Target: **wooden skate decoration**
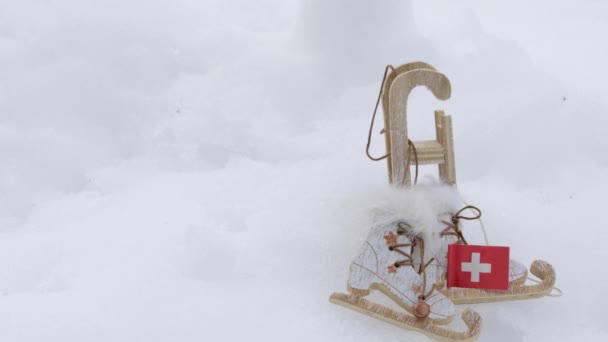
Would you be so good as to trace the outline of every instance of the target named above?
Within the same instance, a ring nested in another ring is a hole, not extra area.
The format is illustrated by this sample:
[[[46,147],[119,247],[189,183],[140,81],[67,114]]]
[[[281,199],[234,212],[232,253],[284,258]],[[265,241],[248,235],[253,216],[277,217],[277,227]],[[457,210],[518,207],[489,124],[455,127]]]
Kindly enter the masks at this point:
[[[476,289],[468,288],[443,288],[439,291],[456,304],[488,303],[493,302],[515,300],[531,299],[551,295],[555,285],[556,277],[554,269],[548,262],[540,260],[533,261],[530,268],[530,272],[541,280],[535,284],[530,286],[525,284],[528,277],[528,271],[525,266],[511,258],[509,265],[509,289],[505,291]],[[444,273],[447,269],[447,256],[435,256],[437,261],[438,274]],[[453,236],[445,242],[448,244],[463,243]]]
[[[333,293],[329,301],[399,326],[418,331],[442,341],[472,341],[478,336],[481,326],[481,317],[473,310],[465,310],[461,316],[468,329],[460,332],[445,327],[455,316],[454,304],[437,290],[431,281],[427,281],[425,272],[419,272],[428,259],[424,259],[424,245],[422,239],[407,232],[402,225],[405,222],[394,222],[390,224],[381,224],[373,226],[364,245],[351,265],[347,288],[349,293]],[[406,312],[401,312],[363,298],[370,294],[371,290],[378,290],[399,305]],[[413,260],[417,248],[421,248],[417,251],[420,256],[420,260]],[[408,256],[405,260],[400,260],[404,255]]]
[[[526,267],[511,259],[509,267],[509,290],[502,291],[456,288],[446,288],[445,283],[445,272],[447,265],[447,255],[434,255],[424,258],[424,240],[407,229],[408,223],[404,221],[373,225],[367,239],[351,266],[347,287],[349,293],[333,293],[330,298],[332,302],[393,324],[420,332],[442,341],[471,341],[478,337],[481,327],[481,318],[474,310],[466,309],[461,316],[467,327],[465,331],[455,331],[446,326],[455,316],[454,304],[493,302],[507,300],[536,298],[549,295],[554,288],[555,274],[553,267],[545,261],[535,260],[529,270],[541,280],[535,285],[525,285],[528,273]],[[415,86],[426,86],[440,101],[450,98],[451,88],[450,83],[446,76],[438,72],[430,65],[420,61],[399,66],[386,73],[380,96],[384,113],[384,130],[387,155],[379,158],[369,157],[374,160],[387,159],[390,184],[398,188],[410,186],[412,182],[409,169],[414,158],[416,164],[437,164],[441,182],[456,186],[456,178],[451,117],[440,110],[435,111],[436,140],[409,142],[407,130],[407,98]],[[377,290],[396,303],[404,312],[365,299],[373,290]],[[449,234],[443,243],[464,243]]]
[[[384,131],[387,150],[387,159],[390,183],[396,186],[411,186],[411,177],[406,168],[410,165],[412,151],[408,145],[407,120],[407,98],[412,89],[419,85],[424,85],[441,101],[449,98],[451,91],[450,83],[446,76],[436,71],[434,67],[424,62],[414,62],[401,65],[391,70],[384,83],[381,96],[384,115]],[[555,285],[555,271],[547,261],[535,260],[530,267],[530,272],[541,280],[535,285],[525,285],[528,274],[527,268],[512,259],[510,265],[510,286],[508,291],[502,291],[456,288],[444,288],[439,290],[456,304],[478,303],[537,298],[550,295]],[[445,184],[456,185],[454,149],[451,116],[447,115],[441,110],[435,110],[436,140],[412,142],[417,152],[417,164],[438,164],[439,177]],[[437,265],[445,270],[447,262],[443,266],[441,262]],[[442,260],[441,256],[436,256],[436,260]]]
[[[438,290],[435,283],[427,279],[425,268],[431,258],[424,258],[424,240],[419,236],[413,235],[405,222],[393,222],[388,224],[379,224],[372,227],[366,242],[351,265],[348,287],[349,293],[333,293],[330,298],[332,302],[399,326],[418,331],[437,339],[445,341],[470,341],[477,338],[481,327],[481,317],[473,310],[465,310],[461,316],[468,329],[464,331],[455,331],[446,326],[455,316],[454,304]],[[424,85],[438,98],[444,100],[450,97],[450,84],[446,77],[426,64],[418,62],[404,65],[394,69],[403,73],[393,72],[383,91],[383,106],[388,106],[388,115],[385,114],[385,128],[387,149],[390,153],[388,158],[390,183],[397,188],[409,185],[411,181],[407,170],[410,150],[408,145],[406,112],[408,95],[415,86]],[[445,182],[455,184],[455,176],[452,152],[451,159],[445,156],[451,152],[451,120],[439,111],[436,115],[438,141],[413,143],[417,150],[418,163],[436,163],[440,165],[440,173]],[[377,290],[392,300],[406,312],[402,312],[364,299],[372,290]],[[414,261],[415,255],[420,259]]]

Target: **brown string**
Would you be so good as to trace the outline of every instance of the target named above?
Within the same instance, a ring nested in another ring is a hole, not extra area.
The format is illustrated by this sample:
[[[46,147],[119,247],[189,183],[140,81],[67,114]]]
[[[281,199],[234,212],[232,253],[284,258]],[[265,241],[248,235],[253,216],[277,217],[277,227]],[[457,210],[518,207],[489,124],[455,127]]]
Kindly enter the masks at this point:
[[[389,153],[381,157],[376,158],[372,156],[369,151],[374,123],[377,112],[381,98],[382,93],[383,89],[388,73],[389,69],[395,74],[397,73],[392,65],[387,65],[384,74],[377,100],[373,114],[368,134],[368,138],[366,148],[366,154],[371,160],[376,161],[382,160],[388,157],[391,154]]]
[[[369,151],[371,143],[373,128],[379,105],[381,100],[382,94],[389,70],[391,70],[395,74],[397,73],[392,65],[387,65],[385,69],[378,96],[373,113],[372,118],[369,129],[366,147],[366,154],[368,158],[374,161],[379,161],[385,159],[390,156],[390,152],[380,157],[373,157]],[[415,145],[412,141],[408,139],[408,148],[412,150],[415,158],[415,166],[416,170],[415,173],[414,185],[417,184],[419,164],[418,161],[418,157]],[[407,167],[406,172],[404,176],[403,182],[404,184],[409,173],[409,169],[411,164],[411,157],[408,152]],[[384,129],[380,132],[383,133]]]
[[[388,248],[390,250],[398,253],[406,257],[406,259],[396,261],[394,264],[395,267],[408,266],[414,266],[412,261],[414,261],[412,256],[413,250],[417,243],[416,239],[412,240],[410,237],[410,243],[389,245]],[[397,230],[397,235],[407,235],[407,230],[401,226],[402,224],[406,225],[408,228],[412,228],[407,223],[403,222],[398,223],[399,228]],[[410,247],[409,253],[405,252],[399,248],[403,247]]]
[[[408,139],[408,144],[409,150],[410,148],[413,153],[415,158],[415,176],[414,183],[412,184],[416,185],[417,184],[419,168],[418,156],[416,148],[414,144],[411,140]],[[402,182],[404,185],[406,182],[406,180],[410,171],[411,159],[411,153],[408,153],[408,157],[406,161],[406,168]]]
[[[475,220],[480,218],[482,213],[480,209],[476,207],[471,205],[467,205],[451,216],[451,222],[443,221],[447,226],[440,234],[442,237],[447,236],[455,236],[458,238],[459,242],[468,245],[467,241],[464,237],[463,233],[459,226],[459,219],[470,220]],[[462,212],[468,209],[476,211],[476,215],[472,216],[467,216],[461,215]]]
[[[408,145],[409,147],[413,152],[415,159],[415,176],[414,183],[412,184],[416,185],[417,184],[419,168],[418,156],[416,148],[414,144],[411,140],[408,139]],[[410,155],[408,152],[408,158],[407,162],[406,171],[403,182],[404,184],[408,174],[410,170]]]
[[[461,209],[453,215],[453,219],[456,218],[456,219],[475,220],[480,218],[481,216],[481,210],[475,206],[471,205],[467,205]],[[460,215],[463,211],[469,209],[476,211],[477,213],[476,215],[471,217],[467,216]]]
[[[388,245],[388,250],[393,251],[405,256],[405,259],[399,260],[394,263],[394,267],[409,266],[414,267],[413,251],[415,246],[420,245],[420,253],[421,263],[416,273],[423,275],[423,284],[422,289],[423,293],[418,296],[418,299],[423,301],[435,290],[440,288],[435,283],[429,291],[425,293],[426,285],[427,282],[426,269],[435,259],[434,257],[424,263],[424,240],[418,236],[408,237],[410,239],[410,243]],[[409,228],[412,226],[404,222],[398,222],[399,227],[397,231],[398,235],[407,235],[407,230],[401,226],[403,224]],[[410,247],[409,253],[405,252],[399,248],[403,247]]]

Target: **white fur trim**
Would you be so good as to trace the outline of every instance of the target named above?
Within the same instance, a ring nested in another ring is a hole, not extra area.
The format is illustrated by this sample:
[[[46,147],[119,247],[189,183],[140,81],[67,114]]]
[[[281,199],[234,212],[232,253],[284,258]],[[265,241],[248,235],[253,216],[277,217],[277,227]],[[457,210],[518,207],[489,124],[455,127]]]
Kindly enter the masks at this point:
[[[463,205],[456,187],[440,184],[428,184],[401,188],[388,187],[372,195],[377,197],[373,199],[372,218],[374,225],[384,225],[403,220],[413,227],[416,233],[423,236],[425,243],[425,250],[433,255],[440,255],[444,244],[439,234],[446,225],[440,222],[441,214],[453,213],[459,210]]]

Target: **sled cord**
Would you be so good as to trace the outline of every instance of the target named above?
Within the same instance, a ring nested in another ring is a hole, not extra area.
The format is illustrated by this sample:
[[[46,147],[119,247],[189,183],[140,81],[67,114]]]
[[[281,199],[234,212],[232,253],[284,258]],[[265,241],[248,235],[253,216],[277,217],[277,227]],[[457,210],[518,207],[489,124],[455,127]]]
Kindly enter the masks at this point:
[[[366,148],[366,153],[369,159],[375,161],[379,161],[385,159],[391,154],[389,152],[385,155],[377,158],[372,156],[369,151],[374,123],[377,112],[378,107],[381,99],[382,92],[388,73],[389,69],[396,74],[395,68],[391,65],[387,65],[384,74],[376,104],[375,103],[375,108],[373,112],[372,118],[368,134],[368,138]],[[385,131],[383,130],[381,133]]]

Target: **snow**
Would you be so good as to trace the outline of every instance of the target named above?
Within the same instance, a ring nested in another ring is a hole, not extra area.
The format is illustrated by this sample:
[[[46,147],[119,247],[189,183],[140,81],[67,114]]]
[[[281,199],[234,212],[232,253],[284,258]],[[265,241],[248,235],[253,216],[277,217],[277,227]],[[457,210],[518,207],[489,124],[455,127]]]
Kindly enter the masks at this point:
[[[527,265],[540,258],[553,263],[563,297],[472,306],[485,319],[480,341],[603,341],[608,339],[606,268],[608,231],[604,223],[608,160],[604,138],[608,122],[606,97],[608,6],[605,2],[527,1],[383,1],[379,2],[271,0],[257,1],[34,1],[0,1],[0,339],[4,341],[346,341],[429,340],[425,336],[385,324],[327,302],[331,292],[345,290],[349,264],[367,233],[368,194],[386,186],[386,164],[369,162],[363,154],[367,130],[384,65],[423,59],[447,75],[452,83],[452,99],[441,104],[423,89],[415,89],[410,100],[409,133],[417,141],[434,135],[432,109],[441,108],[453,116],[458,186],[467,201],[482,208],[491,243],[511,246],[511,256]],[[483,242],[478,225],[466,225],[467,240]],[[373,154],[383,154],[383,137],[375,134]],[[435,173],[432,167],[423,167],[424,174]]]

